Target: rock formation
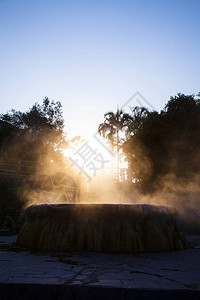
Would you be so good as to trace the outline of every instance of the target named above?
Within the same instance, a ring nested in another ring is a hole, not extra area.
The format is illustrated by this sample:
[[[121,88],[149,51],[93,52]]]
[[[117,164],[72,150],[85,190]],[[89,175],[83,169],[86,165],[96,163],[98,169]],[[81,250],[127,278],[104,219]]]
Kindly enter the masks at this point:
[[[25,222],[18,236],[17,242],[17,246],[36,251],[61,252],[80,251],[90,251],[110,253],[133,253],[153,251],[166,251],[182,249],[186,248],[186,242],[182,233],[180,232],[176,222],[175,213],[167,207],[142,204],[134,205],[92,204],[61,204],[59,205],[35,205],[28,207],[25,213]]]

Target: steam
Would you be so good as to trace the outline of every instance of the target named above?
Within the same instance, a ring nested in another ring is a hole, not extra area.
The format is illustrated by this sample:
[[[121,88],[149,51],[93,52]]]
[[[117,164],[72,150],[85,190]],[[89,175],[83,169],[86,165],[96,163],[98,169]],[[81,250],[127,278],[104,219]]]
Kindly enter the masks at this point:
[[[200,230],[200,175],[194,175],[187,179],[180,179],[173,172],[161,177],[154,187],[153,192],[146,194],[142,193],[138,187],[138,183],[128,182],[121,182],[117,183],[109,176],[103,173],[94,177],[89,184],[84,176],[79,174],[79,170],[71,166],[69,160],[63,158],[58,152],[50,150],[44,153],[42,148],[38,147],[33,160],[37,164],[31,164],[31,160],[18,161],[18,165],[15,160],[11,161],[4,157],[1,162],[8,175],[16,176],[21,183],[17,191],[18,196],[24,201],[24,209],[33,204],[54,203],[94,203],[98,204],[102,203],[119,204],[139,204],[139,203],[170,206],[176,210],[179,215],[182,222],[195,229]],[[44,185],[47,180],[58,173],[65,174],[72,177],[76,184],[76,195],[72,201],[65,197],[67,184],[62,182],[53,187],[53,191]],[[25,148],[31,147],[30,135],[28,133],[26,139],[20,140],[15,139],[7,148],[7,157],[19,157]],[[139,159],[136,163],[141,165],[141,172],[148,177],[152,170],[152,166],[150,161],[144,159],[145,155],[145,149],[140,148],[139,143],[136,150],[140,155]]]
[[[138,188],[138,183],[135,184],[127,182],[115,183],[111,177],[103,173],[94,177],[90,183],[86,183],[87,179],[79,174],[79,170],[73,168],[68,160],[62,161],[51,160],[54,158],[50,152],[43,155],[42,159],[43,164],[38,160],[33,176],[28,176],[31,174],[20,174],[24,184],[19,191],[20,195],[24,200],[25,204],[25,208],[30,205],[34,204],[49,203],[70,203],[62,195],[63,193],[62,188],[66,187],[61,185],[57,187],[57,191],[60,196],[55,199],[50,192],[44,190],[43,182],[45,182],[46,178],[60,172],[71,176],[75,181],[77,185],[77,191],[76,196],[73,202],[80,203],[110,203],[117,204],[121,203],[126,204],[133,204],[142,203],[158,205],[165,205],[175,208],[180,213],[186,214],[188,210],[195,210],[198,217],[200,209],[200,176],[194,175],[193,179],[187,180],[180,179],[173,173],[162,176],[156,186],[154,186],[154,191],[149,194],[143,194]],[[143,172],[149,175],[151,172],[151,164],[144,160],[141,166]],[[19,144],[12,148],[13,152],[18,151]],[[22,167],[23,171],[33,171],[33,169]]]

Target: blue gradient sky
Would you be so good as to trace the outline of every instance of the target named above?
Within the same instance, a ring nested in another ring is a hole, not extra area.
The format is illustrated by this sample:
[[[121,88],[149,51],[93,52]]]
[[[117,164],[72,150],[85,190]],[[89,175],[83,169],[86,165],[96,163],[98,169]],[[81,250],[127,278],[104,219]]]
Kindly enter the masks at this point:
[[[103,114],[109,110],[116,110],[117,104],[122,105],[137,89],[158,111],[163,107],[170,97],[178,92],[189,94],[200,92],[200,1],[196,0],[122,1],[108,1],[26,0],[0,0],[0,39],[1,43],[0,52],[1,65],[0,70],[0,113],[4,113],[13,108],[23,111],[32,106],[36,101],[41,103],[45,96],[62,102],[66,126],[65,130],[70,136],[79,135],[87,137],[95,131],[99,123],[103,121]]]

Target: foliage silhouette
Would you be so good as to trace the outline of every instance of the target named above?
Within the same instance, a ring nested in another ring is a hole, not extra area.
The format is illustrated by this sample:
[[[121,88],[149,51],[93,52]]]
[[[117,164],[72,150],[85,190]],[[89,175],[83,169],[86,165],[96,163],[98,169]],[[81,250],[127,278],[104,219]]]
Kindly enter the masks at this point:
[[[177,177],[189,180],[200,172],[200,106],[199,95],[196,96],[192,95],[177,94],[176,96],[171,98],[160,113],[155,111],[151,112],[143,108],[134,108],[132,122],[129,126],[126,141],[123,146],[123,150],[129,165],[131,173],[131,180],[136,179],[144,190],[147,189],[148,191],[159,183],[160,179],[167,174],[173,174]]]
[[[0,115],[0,188],[0,220],[1,224],[8,225],[11,229],[15,228],[22,208],[25,200],[20,192],[24,187],[31,188],[32,182],[34,175],[38,175],[38,170],[47,168],[51,166],[51,161],[54,161],[54,165],[62,165],[64,157],[62,153],[63,148],[68,145],[66,138],[63,132],[64,125],[64,121],[62,113],[62,107],[60,102],[51,101],[46,97],[43,101],[42,105],[35,103],[27,112],[23,112],[12,110],[5,114]]]
[[[122,141],[122,138],[120,138],[120,132],[121,132],[125,129],[127,129],[129,125],[132,120],[132,118],[129,114],[125,113],[121,110],[117,109],[117,112],[115,113],[111,111],[106,113],[104,116],[104,122],[102,123],[98,126],[98,130],[99,134],[110,141],[111,151],[111,169],[113,172],[113,157],[114,149],[116,146],[117,150],[117,178],[119,175],[119,153],[120,145]]]
[[[0,150],[1,156],[4,160],[13,159],[20,161],[23,160],[31,161],[33,165],[40,161],[41,163],[48,154],[54,160],[58,160],[62,158],[61,152],[64,146],[67,146],[67,142],[63,133],[64,121],[62,114],[62,107],[60,102],[51,101],[47,98],[45,98],[42,105],[35,103],[29,111],[23,112],[12,110],[4,115],[0,115]]]

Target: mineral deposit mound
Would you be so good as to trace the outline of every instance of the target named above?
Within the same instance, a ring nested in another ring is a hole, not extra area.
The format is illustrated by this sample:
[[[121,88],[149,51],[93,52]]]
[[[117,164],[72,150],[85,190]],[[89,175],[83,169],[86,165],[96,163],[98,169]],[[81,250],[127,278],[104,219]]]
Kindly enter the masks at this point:
[[[35,251],[61,252],[82,251],[90,251],[110,253],[134,253],[152,251],[166,251],[182,249],[186,248],[186,242],[182,233],[180,232],[176,222],[175,213],[167,207],[142,204],[134,205],[92,204],[69,204],[49,205],[34,205],[27,208],[25,214],[25,221],[18,236],[17,242],[17,246]]]

